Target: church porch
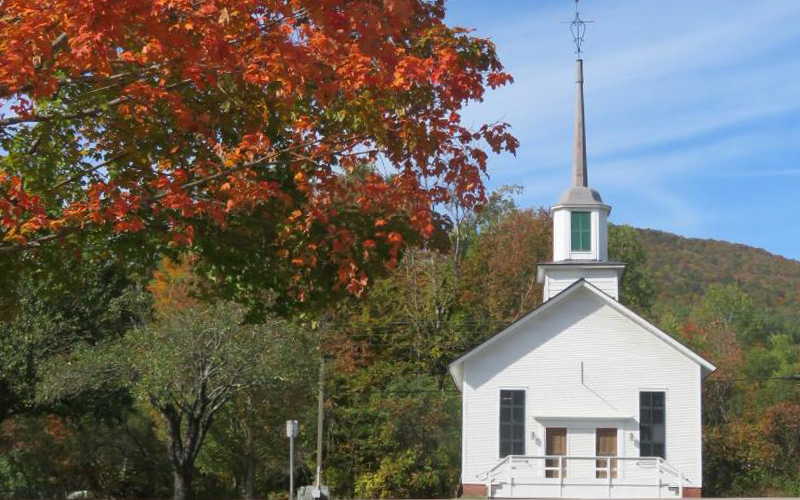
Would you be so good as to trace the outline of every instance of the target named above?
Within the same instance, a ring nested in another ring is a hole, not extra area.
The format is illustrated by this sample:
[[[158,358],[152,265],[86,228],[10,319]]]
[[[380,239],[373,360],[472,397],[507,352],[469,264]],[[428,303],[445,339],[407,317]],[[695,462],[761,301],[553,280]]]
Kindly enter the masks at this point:
[[[498,462],[495,466],[479,478],[485,481],[483,485],[464,485],[464,496],[487,496],[491,498],[679,498],[699,496],[699,488],[693,488],[685,477],[674,467],[660,457],[630,457],[543,455],[539,456],[509,455]]]

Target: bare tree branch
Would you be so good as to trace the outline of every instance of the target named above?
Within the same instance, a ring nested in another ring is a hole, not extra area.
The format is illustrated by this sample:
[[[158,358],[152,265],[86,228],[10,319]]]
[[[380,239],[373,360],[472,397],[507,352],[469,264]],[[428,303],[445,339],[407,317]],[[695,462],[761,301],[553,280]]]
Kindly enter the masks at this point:
[[[84,170],[64,180],[57,183],[48,189],[46,193],[51,193],[70,183],[78,181],[85,176],[109,165],[127,156],[129,152],[124,152],[118,154],[99,164]]]
[[[282,164],[286,161],[270,161],[284,154],[291,154],[299,158],[309,161],[315,160],[303,155],[296,155],[293,151],[319,143],[322,139],[310,141],[272,152],[259,158],[218,172],[183,184],[179,187],[183,190],[188,190],[205,185],[213,181],[248,168],[271,166]],[[44,244],[62,237],[77,232],[83,228],[73,226],[66,226],[51,234],[39,237],[22,244],[0,246],[0,255],[38,248]],[[146,206],[162,199],[169,195],[170,191],[163,191],[141,202],[141,206]],[[339,151],[331,154],[335,155],[347,150],[347,147]],[[360,138],[354,137],[350,141],[357,142]]]

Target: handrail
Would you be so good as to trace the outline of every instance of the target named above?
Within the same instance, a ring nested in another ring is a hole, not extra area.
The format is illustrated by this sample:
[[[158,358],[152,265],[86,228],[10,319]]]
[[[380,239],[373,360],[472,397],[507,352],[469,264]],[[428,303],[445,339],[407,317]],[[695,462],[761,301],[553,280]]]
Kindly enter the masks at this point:
[[[500,460],[495,466],[483,473],[482,473],[477,476],[478,479],[487,479],[492,472],[512,459],[513,455],[508,455]]]
[[[659,457],[642,457],[620,456],[593,456],[571,455],[508,455],[495,465],[496,467],[509,459],[552,459],[554,460],[560,457],[566,459],[589,460],[608,459],[608,458],[620,460],[633,461],[651,461],[664,460]]]
[[[666,472],[668,472],[680,480],[688,483],[692,483],[685,475],[674,466],[661,457],[656,457],[658,458],[658,462],[660,466],[666,466]]]
[[[682,472],[661,457],[544,455],[509,455],[499,460],[492,468],[477,476],[478,480],[485,481],[489,498],[493,498],[494,486],[509,485],[511,489],[521,485],[555,485],[561,497],[565,487],[605,485],[608,489],[608,496],[612,497],[612,487],[651,486],[658,489],[660,498],[662,488],[677,488],[676,498],[681,498],[686,484],[692,483]],[[585,465],[575,464],[568,466],[570,461],[590,461],[597,462],[587,469]],[[622,464],[633,462],[634,469]],[[589,477],[593,477],[596,481],[585,482]],[[547,475],[556,470],[557,474]],[[628,475],[625,471],[631,471],[632,475]]]
[[[662,458],[657,456],[653,457],[608,456],[552,455],[508,455],[496,463],[493,467],[477,476],[478,479],[488,479],[489,475],[505,465],[513,462],[537,460],[584,460],[591,461],[613,459],[611,460],[630,462],[638,462],[642,464],[655,464],[659,471],[669,473],[677,478],[687,482],[691,482],[687,477],[671,464]],[[546,470],[551,469],[557,471],[558,467],[545,465],[543,469]]]

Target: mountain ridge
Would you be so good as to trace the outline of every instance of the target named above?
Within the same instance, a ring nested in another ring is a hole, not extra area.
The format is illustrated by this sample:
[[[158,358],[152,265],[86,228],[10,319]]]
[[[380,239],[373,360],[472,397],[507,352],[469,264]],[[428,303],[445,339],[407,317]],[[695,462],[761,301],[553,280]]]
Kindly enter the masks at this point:
[[[771,253],[764,249],[722,240],[686,237],[664,231],[646,228],[636,228],[647,253],[647,267],[655,277],[657,301],[687,306],[702,296],[704,288],[715,283],[738,283],[753,298],[754,304],[766,311],[772,311],[791,323],[800,325],[800,261]]]

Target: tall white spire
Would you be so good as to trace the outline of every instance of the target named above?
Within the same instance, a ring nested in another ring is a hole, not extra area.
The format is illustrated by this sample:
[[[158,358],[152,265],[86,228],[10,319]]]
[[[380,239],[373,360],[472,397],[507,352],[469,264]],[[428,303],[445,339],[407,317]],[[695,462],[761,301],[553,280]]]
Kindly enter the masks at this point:
[[[581,19],[577,7],[579,0],[575,0],[576,10],[574,19],[570,24],[577,55],[575,85],[576,92],[571,185],[561,196],[558,203],[551,208],[553,223],[553,262],[539,265],[538,280],[544,284],[543,297],[545,301],[553,297],[578,280],[583,279],[593,284],[612,297],[618,299],[620,277],[625,268],[624,264],[608,261],[608,226],[607,219],[611,207],[605,204],[597,191],[589,187],[588,180],[585,115],[583,61],[581,56],[586,22]]]
[[[583,70],[583,60],[579,58],[576,61],[576,101],[575,122],[573,152],[573,187],[588,187],[588,179],[586,153],[586,137],[584,113]]]

